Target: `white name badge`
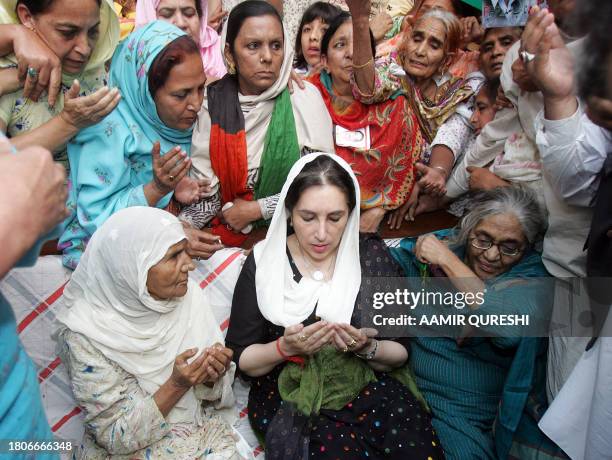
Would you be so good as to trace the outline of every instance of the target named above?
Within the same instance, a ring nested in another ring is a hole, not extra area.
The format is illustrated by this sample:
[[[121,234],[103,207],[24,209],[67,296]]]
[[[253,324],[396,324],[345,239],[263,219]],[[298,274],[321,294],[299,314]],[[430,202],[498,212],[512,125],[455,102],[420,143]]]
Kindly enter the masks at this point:
[[[353,131],[348,130],[339,125],[335,125],[335,141],[337,146],[356,148],[365,150],[370,149],[370,133],[369,126]]]

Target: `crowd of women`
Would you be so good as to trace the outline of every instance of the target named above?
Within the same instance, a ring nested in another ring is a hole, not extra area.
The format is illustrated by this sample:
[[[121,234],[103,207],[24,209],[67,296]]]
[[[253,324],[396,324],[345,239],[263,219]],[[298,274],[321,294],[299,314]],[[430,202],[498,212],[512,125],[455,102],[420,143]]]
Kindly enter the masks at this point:
[[[64,265],[75,271],[64,292],[66,308],[56,315],[61,327],[56,336],[76,401],[85,415],[86,431],[78,454],[83,458],[251,458],[252,450],[233,426],[233,378],[249,381],[248,418],[269,459],[398,458],[448,459],[609,458],[612,423],[612,374],[605,308],[599,308],[589,337],[568,333],[537,337],[518,336],[493,327],[481,338],[460,330],[457,337],[388,336],[365,323],[371,312],[366,292],[385,290],[385,278],[409,277],[415,290],[426,288],[429,277],[448,278],[452,291],[483,295],[484,302],[468,306],[482,314],[572,315],[566,277],[610,276],[609,194],[612,87],[608,29],[612,8],[588,0],[579,12],[573,0],[548,0],[549,10],[531,7],[526,27],[482,28],[473,8],[457,0],[372,1],[268,1],[140,0],[115,4],[107,0],[6,0],[0,6],[0,131],[6,134],[0,154],[8,185],[19,180],[19,166],[33,171],[28,183],[2,192],[12,200],[10,214],[27,234],[12,246],[0,273],[5,274],[37,240],[58,238]],[[2,299],[2,359],[0,387],[0,439],[51,440],[36,390],[35,370],[19,344],[9,306]],[[266,235],[247,256],[234,290],[229,329],[224,340],[201,289],[188,277],[196,259],[208,259],[223,248],[239,248],[261,227]],[[458,227],[389,243],[380,233],[444,208],[461,218]],[[588,388],[605,388],[597,401],[577,410],[576,400],[585,397],[573,371],[585,359],[596,362]],[[586,72],[576,95],[574,73],[579,64]],[[597,304],[610,306],[610,294],[598,291]],[[546,289],[531,281],[557,277]],[[39,243],[22,262],[34,263]],[[574,420],[558,415],[571,406]]]

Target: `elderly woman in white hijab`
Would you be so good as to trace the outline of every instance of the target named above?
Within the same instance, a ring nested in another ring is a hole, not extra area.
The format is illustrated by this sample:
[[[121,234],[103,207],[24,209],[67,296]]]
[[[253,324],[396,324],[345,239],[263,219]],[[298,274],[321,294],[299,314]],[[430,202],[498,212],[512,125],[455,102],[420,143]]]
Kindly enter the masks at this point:
[[[278,13],[269,3],[258,0],[247,0],[234,8],[230,13],[222,40],[229,74],[206,88],[207,94],[194,129],[192,147],[192,174],[211,181],[211,193],[203,201],[183,210],[180,217],[199,229],[209,224],[226,246],[241,246],[251,228],[263,224],[272,217],[280,190],[292,165],[305,153],[322,150],[333,151],[332,122],[321,96],[315,87],[306,82],[304,90],[296,88],[291,96],[287,88],[293,61],[292,43],[288,40]]]
[[[223,346],[223,338],[201,289],[187,276],[194,267],[187,251],[187,241],[180,221],[165,211],[148,207],[132,207],[117,212],[94,234],[64,294],[66,307],[56,317],[63,326],[58,332],[59,353],[68,370],[74,395],[85,416],[86,427],[82,458],[186,458],[231,459],[248,458],[248,448],[231,426],[231,409],[234,401],[231,387],[235,366],[231,361],[232,351]]]
[[[364,277],[399,276],[400,271],[380,238],[371,234],[359,240],[359,186],[350,166],[335,154],[312,154],[302,158],[293,166],[283,187],[266,239],[258,244],[247,258],[235,289],[227,341],[242,376],[252,380],[248,404],[250,422],[255,431],[265,438],[266,458],[296,459],[301,458],[333,459],[340,458],[444,458],[426,410],[418,403],[418,391],[403,366],[408,356],[406,338],[374,338],[376,331],[361,327],[363,316],[373,312],[358,297]],[[294,232],[287,237],[288,224]]]

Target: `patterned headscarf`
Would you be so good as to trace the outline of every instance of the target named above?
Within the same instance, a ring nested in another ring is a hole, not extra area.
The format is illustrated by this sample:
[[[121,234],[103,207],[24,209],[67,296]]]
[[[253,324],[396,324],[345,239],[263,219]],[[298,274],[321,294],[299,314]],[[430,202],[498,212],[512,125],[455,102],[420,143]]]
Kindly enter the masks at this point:
[[[227,72],[224,62],[219,35],[215,30],[208,26],[208,0],[194,0],[200,2],[201,11],[199,45],[205,71],[207,75],[217,78],[223,77]],[[139,28],[157,19],[157,15],[156,10],[161,0],[138,0],[136,7],[136,27]]]
[[[150,93],[148,82],[148,74],[152,63],[157,56],[169,43],[186,34],[172,24],[162,21],[154,21],[135,31],[119,45],[113,57],[109,81],[109,87],[119,87],[122,98],[116,109],[123,122],[113,128],[125,131],[125,138],[131,138],[132,142],[124,144],[129,150],[131,146],[139,145],[141,141],[145,141],[147,145],[145,150],[150,151],[152,145],[155,141],[160,140],[162,154],[176,145],[180,145],[188,153],[191,142],[192,129],[179,130],[166,126],[159,117],[153,97]]]

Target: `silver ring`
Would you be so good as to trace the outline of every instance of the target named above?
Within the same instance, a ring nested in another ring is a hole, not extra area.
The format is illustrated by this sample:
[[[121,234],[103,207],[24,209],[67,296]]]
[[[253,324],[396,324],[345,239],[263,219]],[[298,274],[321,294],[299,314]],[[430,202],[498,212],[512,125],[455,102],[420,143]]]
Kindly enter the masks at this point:
[[[32,67],[28,67],[27,72],[27,74],[31,79],[36,80],[38,77],[38,70]]]

